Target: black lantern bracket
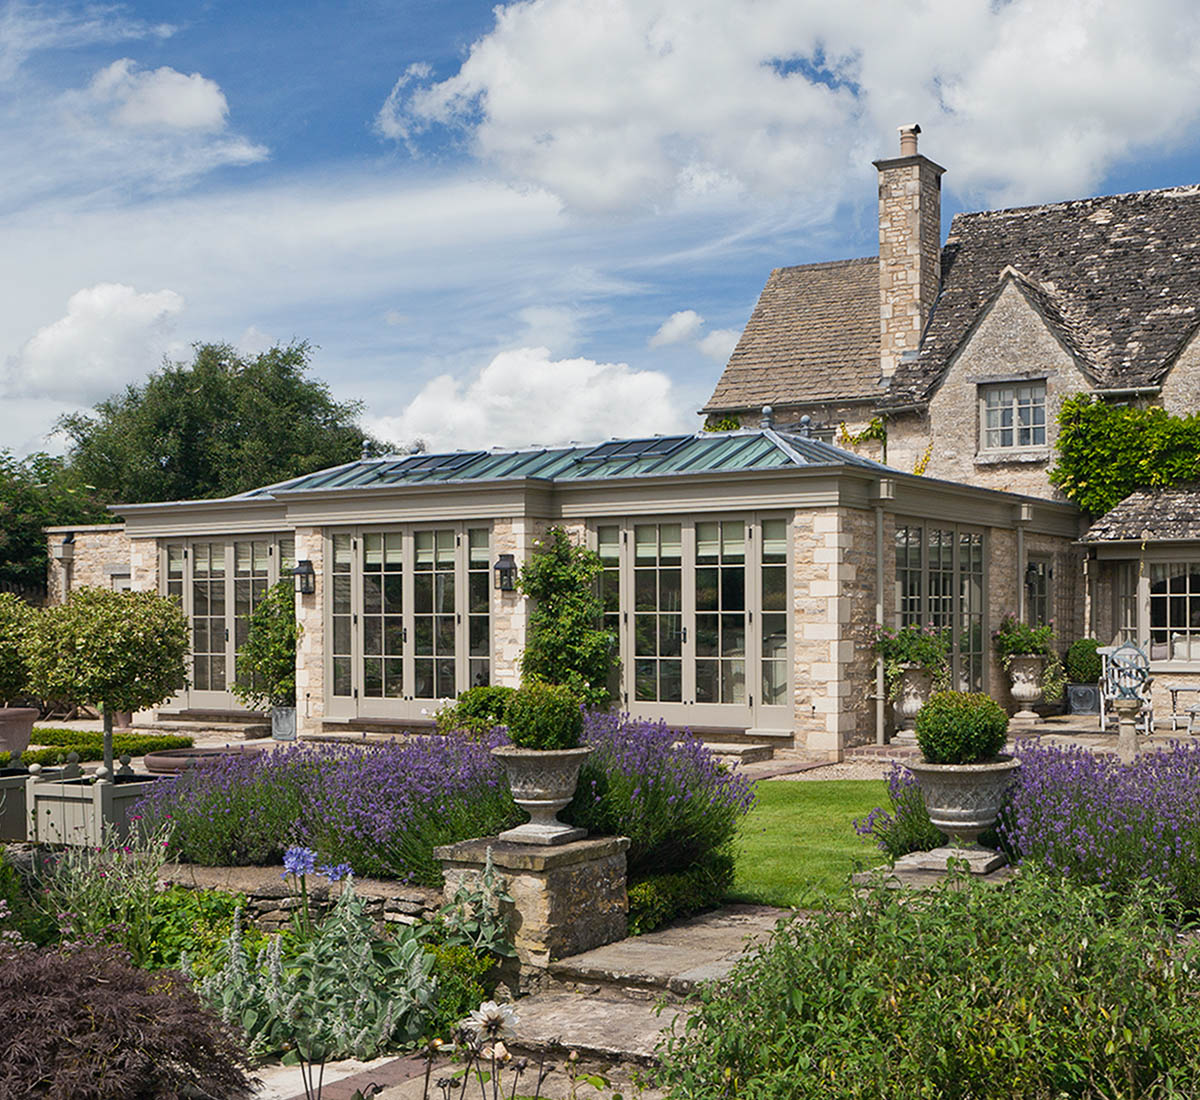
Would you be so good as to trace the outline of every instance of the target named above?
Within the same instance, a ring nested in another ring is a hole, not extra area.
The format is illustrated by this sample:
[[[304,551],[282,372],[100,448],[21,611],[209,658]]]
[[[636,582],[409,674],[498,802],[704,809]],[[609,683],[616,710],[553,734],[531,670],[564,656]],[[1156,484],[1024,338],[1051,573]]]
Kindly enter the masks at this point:
[[[315,591],[315,571],[311,560],[306,559],[299,561],[291,572],[295,580],[296,591],[302,595],[312,595]]]
[[[501,591],[508,592],[515,591],[516,587],[518,568],[513,554],[505,553],[500,555],[494,566],[495,588]]]

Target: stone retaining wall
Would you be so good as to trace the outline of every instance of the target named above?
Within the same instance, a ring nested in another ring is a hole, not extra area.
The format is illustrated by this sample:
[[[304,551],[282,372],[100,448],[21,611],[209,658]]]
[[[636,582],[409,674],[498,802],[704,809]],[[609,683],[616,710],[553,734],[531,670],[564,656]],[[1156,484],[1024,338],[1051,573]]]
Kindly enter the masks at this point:
[[[165,864],[159,878],[166,884],[198,889],[215,889],[244,894],[248,900],[245,913],[248,922],[265,931],[275,931],[289,923],[293,912],[301,905],[293,886],[284,880],[277,868],[245,867],[204,867],[188,864]],[[432,917],[442,904],[442,892],[435,889],[367,878],[355,878],[355,891],[367,901],[367,913],[382,924],[413,924]],[[308,883],[311,912],[317,918],[330,908],[341,890],[340,884],[328,885],[320,875],[313,875]]]

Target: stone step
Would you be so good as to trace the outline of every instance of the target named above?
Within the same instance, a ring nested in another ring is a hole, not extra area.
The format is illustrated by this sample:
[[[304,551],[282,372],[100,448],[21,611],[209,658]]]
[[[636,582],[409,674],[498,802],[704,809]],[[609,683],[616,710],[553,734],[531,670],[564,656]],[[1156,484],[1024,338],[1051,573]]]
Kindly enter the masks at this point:
[[[749,942],[762,942],[789,911],[758,905],[731,904],[720,909],[681,920],[663,929],[627,939],[549,963],[549,974],[558,989],[648,1004],[660,995],[677,1000],[690,994],[700,982],[725,978]]]
[[[630,1063],[646,1066],[657,1064],[655,1050],[663,1033],[682,1011],[679,1005],[665,1005],[660,1011],[653,1001],[632,1001],[628,999],[556,989],[523,998],[512,1005],[518,1017],[515,1027],[516,1037],[506,1044],[513,1053],[536,1059],[544,1055],[549,1059],[561,1058],[574,1051],[583,1059]]]
[[[723,763],[730,765],[743,765],[772,760],[776,748],[769,744],[753,743],[706,742],[706,747]]]
[[[235,734],[248,739],[270,735],[270,724],[257,719],[252,721],[226,721],[191,719],[178,719],[165,718],[156,720],[146,728],[136,727],[134,732],[159,732],[184,734],[206,732]]]

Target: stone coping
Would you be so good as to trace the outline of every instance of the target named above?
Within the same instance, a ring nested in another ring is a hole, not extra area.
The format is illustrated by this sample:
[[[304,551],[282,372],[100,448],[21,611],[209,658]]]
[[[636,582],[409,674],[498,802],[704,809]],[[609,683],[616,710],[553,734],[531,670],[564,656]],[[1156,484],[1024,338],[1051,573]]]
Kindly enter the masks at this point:
[[[263,897],[289,897],[296,891],[284,879],[281,868],[248,866],[238,867],[222,866],[216,867],[179,863],[165,863],[159,873],[160,880],[166,883],[221,890]],[[442,892],[435,888],[356,876],[354,880],[355,890],[361,896],[400,899],[424,898],[433,909],[441,904]],[[309,877],[308,893],[317,900],[340,892],[340,886],[332,890],[330,885],[319,873]]]
[[[559,845],[541,846],[503,841],[495,837],[471,839],[434,849],[434,857],[448,865],[483,865],[490,847],[494,866],[510,870],[544,872],[610,857],[626,851],[630,844],[629,838],[606,836],[569,842]]]

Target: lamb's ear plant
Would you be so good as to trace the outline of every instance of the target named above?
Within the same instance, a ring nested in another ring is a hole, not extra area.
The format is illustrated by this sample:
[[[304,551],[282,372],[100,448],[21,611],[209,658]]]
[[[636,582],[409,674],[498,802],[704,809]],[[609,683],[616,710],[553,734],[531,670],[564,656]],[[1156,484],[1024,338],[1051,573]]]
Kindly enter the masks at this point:
[[[484,870],[472,886],[464,880],[458,887],[452,899],[439,911],[440,939],[447,947],[466,946],[477,954],[488,954],[498,957],[516,957],[510,935],[510,911],[504,907],[513,905],[513,898],[507,893],[494,868],[491,846],[486,851]]]

